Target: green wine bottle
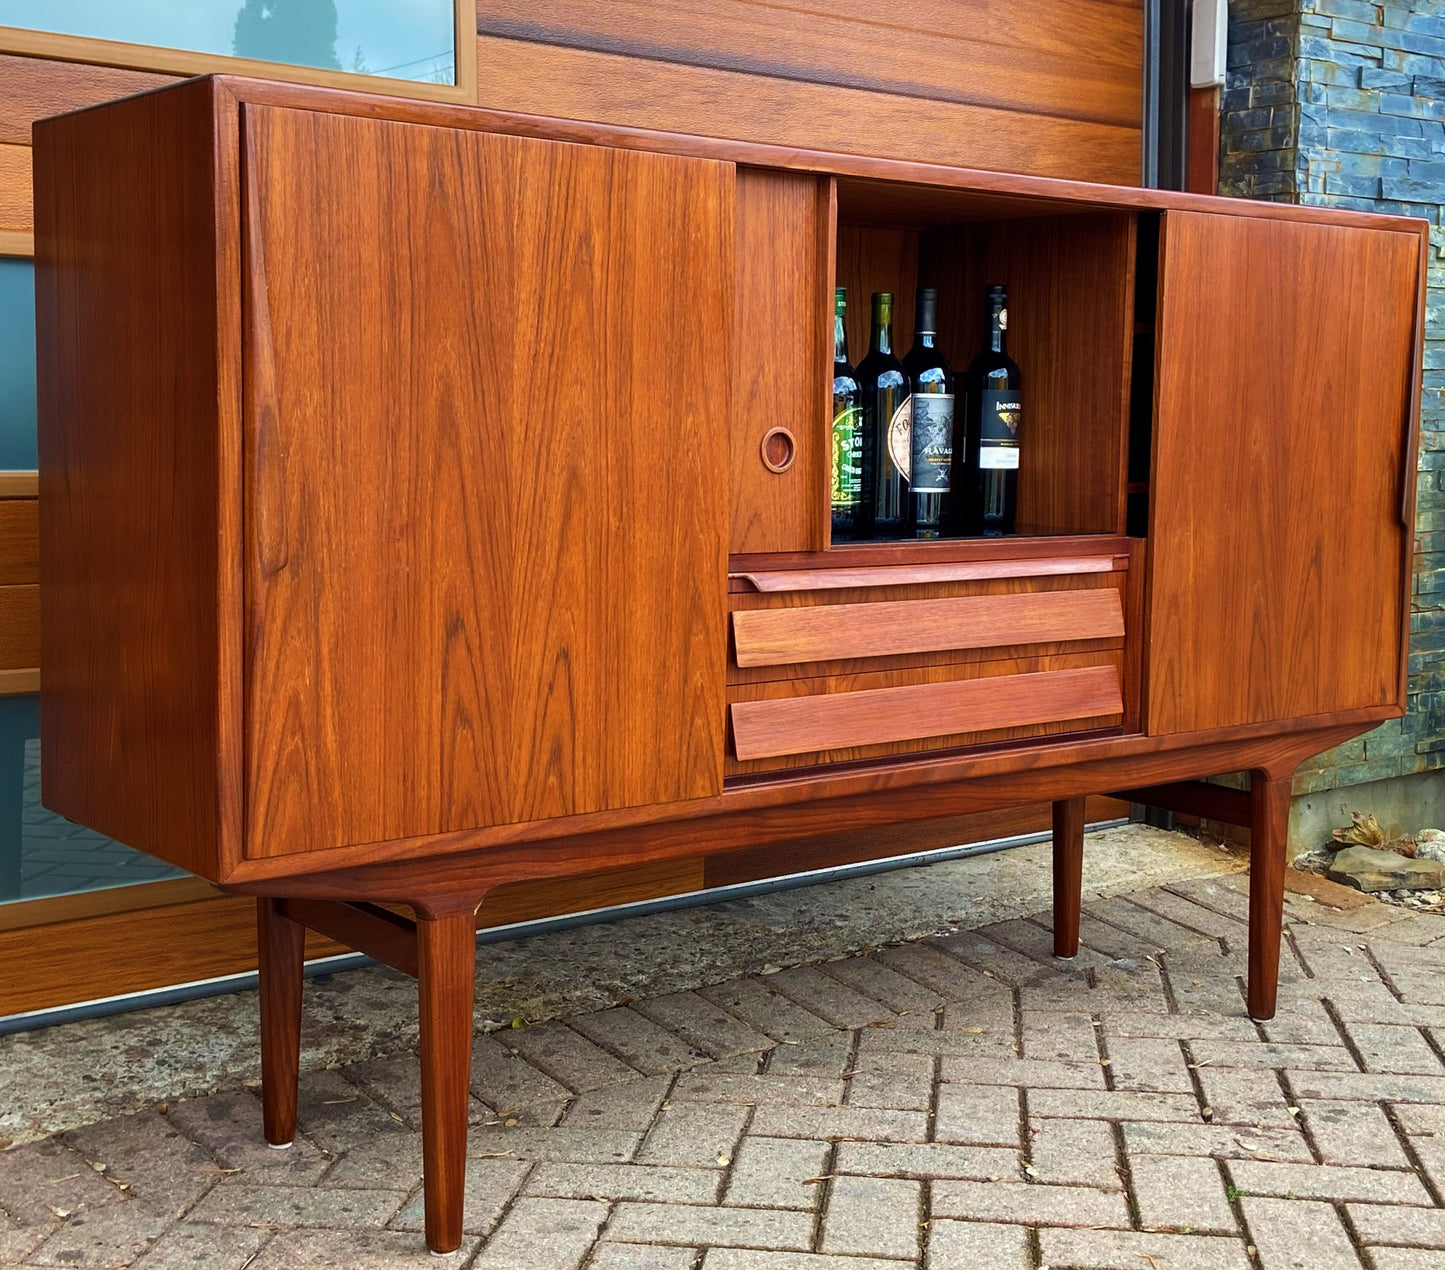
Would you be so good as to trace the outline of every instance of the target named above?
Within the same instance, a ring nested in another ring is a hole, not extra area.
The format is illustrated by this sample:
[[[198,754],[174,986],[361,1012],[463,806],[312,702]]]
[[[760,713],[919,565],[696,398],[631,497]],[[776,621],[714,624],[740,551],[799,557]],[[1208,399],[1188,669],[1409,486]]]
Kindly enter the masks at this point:
[[[833,540],[849,541],[857,535],[861,500],[863,427],[860,389],[848,356],[845,321],[846,307],[846,289],[839,288],[835,291],[831,499]]]
[[[864,422],[862,487],[863,500],[858,537],[898,538],[903,535],[909,487],[906,472],[910,460],[911,434],[908,377],[892,349],[893,294],[883,291],[872,295],[872,325],[869,352],[857,368]]]

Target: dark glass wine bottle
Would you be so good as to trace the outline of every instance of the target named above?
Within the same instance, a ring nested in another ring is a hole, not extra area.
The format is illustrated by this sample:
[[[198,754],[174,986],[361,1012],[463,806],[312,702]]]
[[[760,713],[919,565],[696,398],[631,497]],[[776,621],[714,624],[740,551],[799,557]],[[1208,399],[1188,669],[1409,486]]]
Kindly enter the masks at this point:
[[[919,288],[916,298],[914,341],[902,363],[909,382],[911,427],[909,468],[906,474],[910,489],[906,530],[910,537],[938,538],[948,523],[955,414],[954,374],[936,345],[938,292],[932,288]]]
[[[858,382],[848,357],[845,322],[846,290],[839,287],[835,293],[833,388],[831,510],[833,541],[847,541],[858,534],[862,484],[862,457],[863,435],[861,397]]]
[[[860,362],[856,372],[862,399],[864,428],[863,449],[861,537],[897,538],[903,535],[907,513],[908,483],[905,473],[909,460],[911,434],[907,376],[892,349],[892,293],[883,292],[872,295],[872,322],[869,354]]]
[[[1006,288],[995,285],[986,288],[985,305],[986,346],[966,371],[965,443],[955,449],[954,516],[960,532],[994,537],[1013,532],[1015,526],[1022,412],[1022,388],[1019,367],[1006,353],[1008,316]]]

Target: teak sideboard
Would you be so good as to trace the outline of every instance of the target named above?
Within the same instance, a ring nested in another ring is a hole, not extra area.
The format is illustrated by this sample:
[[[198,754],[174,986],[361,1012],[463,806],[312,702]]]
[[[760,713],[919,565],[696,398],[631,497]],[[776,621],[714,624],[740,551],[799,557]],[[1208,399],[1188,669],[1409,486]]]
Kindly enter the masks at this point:
[[[1427,226],[1417,221],[803,151],[213,77],[45,121],[35,127],[41,491],[43,800],[50,809],[260,901],[265,1135],[279,1145],[294,1134],[303,935],[314,927],[418,977],[428,1244],[443,1251],[460,1243],[477,906],[497,884],[774,843],[780,873],[798,840],[1046,800],[1054,802],[1055,951],[1077,951],[1084,795],[1107,791],[1252,827],[1248,1010],[1274,1013],[1291,774],[1302,759],[1403,713]],[[940,290],[940,343],[955,366],[977,350],[984,284],[1009,287],[1011,352],[1024,372],[1026,411],[1016,537],[832,545],[828,497],[832,289],[895,292],[904,330],[919,284]],[[1234,769],[1253,773],[1247,795],[1199,783]]]

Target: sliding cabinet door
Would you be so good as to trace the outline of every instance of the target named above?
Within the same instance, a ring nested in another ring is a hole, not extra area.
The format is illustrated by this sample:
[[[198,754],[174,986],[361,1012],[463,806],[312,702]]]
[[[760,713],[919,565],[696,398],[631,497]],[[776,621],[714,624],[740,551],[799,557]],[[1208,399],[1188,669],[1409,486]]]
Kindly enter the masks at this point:
[[[721,790],[734,177],[729,164],[335,115],[245,106],[246,197],[247,854],[307,851],[703,796]]]
[[[1151,506],[1147,728],[1155,734],[1248,724],[1400,703],[1413,458],[1409,425],[1421,243],[1417,234],[1236,215],[1168,213],[1164,219]]]

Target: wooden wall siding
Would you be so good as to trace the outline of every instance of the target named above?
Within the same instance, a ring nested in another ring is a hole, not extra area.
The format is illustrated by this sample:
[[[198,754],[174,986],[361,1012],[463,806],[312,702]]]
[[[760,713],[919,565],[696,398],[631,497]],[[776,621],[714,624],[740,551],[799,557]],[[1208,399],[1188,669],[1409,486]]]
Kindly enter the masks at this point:
[[[478,33],[803,82],[872,90],[910,98],[959,102],[1137,127],[1141,117],[1142,5],[1120,0],[916,0],[905,6],[879,6],[875,0],[822,0],[816,3],[734,0],[537,0],[522,7],[509,0],[478,0]]]
[[[0,53],[0,143],[30,145],[32,123],[38,119],[111,100],[174,81],[178,76],[165,74]]]
[[[32,167],[30,146],[21,144],[0,143],[0,235],[29,235],[33,233],[34,223],[32,203]]]
[[[214,895],[129,910],[58,916],[65,899],[32,902],[45,916],[34,925],[0,925],[0,960],[11,972],[0,978],[0,1016],[257,969],[255,901],[249,897]],[[478,930],[700,890],[706,886],[704,861],[696,858],[628,867],[574,878],[503,885],[491,893],[476,915]],[[352,951],[317,933],[308,931],[306,956],[314,958]],[[126,889],[167,892],[191,884],[170,882]],[[1032,818],[1022,828],[1006,828],[1000,832],[1032,832]]]
[[[1104,0],[1033,0],[1025,6],[1005,0],[943,0],[885,10],[909,17],[884,25],[866,0],[831,0],[805,8],[732,0],[594,5],[584,0],[546,0],[526,7],[524,18],[505,0],[480,0],[478,48],[479,104],[520,111],[802,147],[1121,184],[1137,184],[1141,171],[1142,4]]]
[[[1306,226],[1249,217],[1172,212],[1165,214],[1151,490],[1148,731],[1158,734],[1238,725],[1400,703],[1406,526],[1401,521],[1402,496],[1413,479],[1413,454],[1407,442],[1411,386],[1401,368],[1410,367],[1420,243],[1415,235],[1332,225]]]
[[[32,122],[41,118],[120,97],[174,80],[175,76],[0,53],[0,255],[29,255],[33,249],[32,181],[30,147]]]
[[[0,696],[34,691],[38,688],[40,656],[39,612],[38,501],[35,495],[12,497],[0,489]]]
[[[247,351],[248,855],[271,855],[704,796],[721,790],[727,493],[717,476],[728,442],[732,331],[733,169],[725,163],[247,105]],[[420,374],[394,351],[414,345],[432,350]],[[408,259],[400,273],[355,264]],[[356,502],[358,489],[384,490],[387,496]]]
[[[10,972],[0,978],[0,1016],[66,1005],[124,992],[138,992],[202,978],[247,972],[256,969],[255,900],[216,894],[194,879],[133,888],[135,908],[114,905],[115,893],[60,898],[0,907],[0,960]],[[1045,830],[1050,826],[1050,807],[1047,803],[833,835],[779,846],[636,866],[572,878],[503,885],[490,893],[476,915],[479,930],[563,914],[681,894],[776,876]],[[1092,823],[1128,816],[1128,805],[1100,795],[1087,801],[1087,820]],[[319,934],[308,932],[307,957],[320,957],[347,951]],[[18,909],[34,909],[35,921],[13,921]]]

